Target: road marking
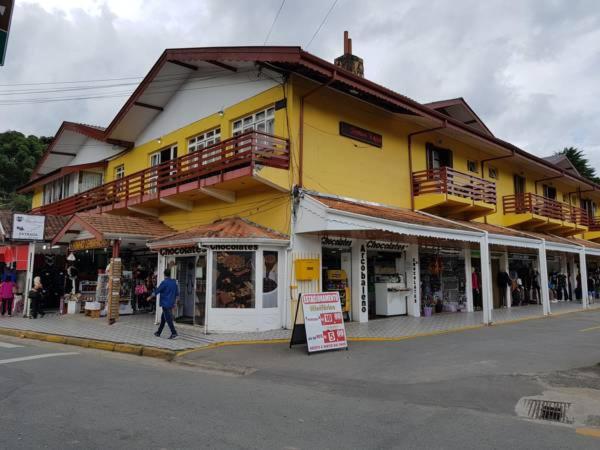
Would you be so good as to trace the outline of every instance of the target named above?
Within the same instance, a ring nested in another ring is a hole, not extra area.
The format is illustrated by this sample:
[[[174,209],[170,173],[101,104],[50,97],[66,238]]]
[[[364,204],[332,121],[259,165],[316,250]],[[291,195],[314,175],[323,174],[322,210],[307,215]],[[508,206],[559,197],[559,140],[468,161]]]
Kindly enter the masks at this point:
[[[600,429],[598,428],[577,428],[575,433],[582,435],[592,437],[600,438]]]
[[[584,332],[596,330],[600,329],[600,326],[593,326],[595,327],[591,327],[584,329],[578,331]]]
[[[11,343],[0,342],[0,348],[17,348],[24,347],[21,345],[11,344]]]
[[[63,353],[52,353],[36,355],[8,359],[0,360],[0,364],[7,364],[17,362],[33,360],[53,357],[62,356],[78,355],[80,353],[74,352],[67,352]]]

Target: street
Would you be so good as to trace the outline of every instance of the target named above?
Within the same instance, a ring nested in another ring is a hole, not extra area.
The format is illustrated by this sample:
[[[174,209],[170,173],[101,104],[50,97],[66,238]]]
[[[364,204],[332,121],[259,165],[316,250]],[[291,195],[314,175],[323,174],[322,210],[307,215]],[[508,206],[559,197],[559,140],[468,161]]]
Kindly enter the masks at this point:
[[[582,391],[590,404],[600,391],[600,312],[589,312],[463,332],[391,342],[350,342],[350,350],[306,356],[304,348],[277,344],[230,346],[187,353],[174,363],[62,345],[2,337],[0,341],[0,448],[204,448],[343,449],[428,448],[599,448],[600,439],[578,434],[576,429],[599,424],[600,409],[589,412],[588,423],[568,425],[534,421],[516,415],[515,408],[521,398],[567,392],[576,404]]]

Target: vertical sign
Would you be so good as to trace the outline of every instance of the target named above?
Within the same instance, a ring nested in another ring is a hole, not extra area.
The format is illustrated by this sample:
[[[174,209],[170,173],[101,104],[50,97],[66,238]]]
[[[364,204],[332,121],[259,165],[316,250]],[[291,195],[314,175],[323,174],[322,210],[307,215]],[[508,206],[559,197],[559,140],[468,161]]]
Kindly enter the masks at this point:
[[[367,252],[364,243],[360,247],[360,289],[361,311],[363,313],[367,313],[367,295],[368,291],[367,282]]]
[[[330,292],[303,294],[301,300],[303,309],[306,338],[309,353],[323,351],[348,348],[339,294],[339,292]]]
[[[5,57],[8,40],[8,37],[14,4],[14,0],[0,0],[0,66],[3,66]]]
[[[122,270],[122,262],[121,258],[111,258],[108,287],[107,316],[109,324],[113,324],[118,320],[120,309],[120,297]]]

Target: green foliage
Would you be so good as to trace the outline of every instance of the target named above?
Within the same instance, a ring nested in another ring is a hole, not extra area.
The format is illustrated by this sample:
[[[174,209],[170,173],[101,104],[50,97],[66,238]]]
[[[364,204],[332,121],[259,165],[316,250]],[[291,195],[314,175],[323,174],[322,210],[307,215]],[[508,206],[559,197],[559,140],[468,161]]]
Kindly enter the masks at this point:
[[[597,183],[600,183],[600,177],[598,177],[595,170],[591,165],[589,161],[585,156],[583,151],[578,149],[575,147],[566,147],[561,151],[555,153],[558,155],[565,155],[577,170],[581,176]]]
[[[52,138],[44,137],[28,136],[16,131],[8,131],[0,134],[0,208],[18,211],[27,211],[30,207],[32,199],[28,196],[17,194],[16,190],[28,181],[35,166]]]

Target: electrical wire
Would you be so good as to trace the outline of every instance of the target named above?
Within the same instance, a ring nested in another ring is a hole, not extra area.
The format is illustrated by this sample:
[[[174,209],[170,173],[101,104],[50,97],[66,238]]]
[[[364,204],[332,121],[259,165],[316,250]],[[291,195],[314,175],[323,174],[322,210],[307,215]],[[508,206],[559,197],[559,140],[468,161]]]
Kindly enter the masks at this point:
[[[265,46],[269,39],[275,25],[283,8],[286,1],[287,0],[282,0],[282,1],[278,10],[271,25],[263,43],[263,46]]]
[[[327,19],[336,5],[338,1],[339,0],[334,0],[331,6],[324,17],[317,29],[306,46],[306,51],[309,48],[313,41],[316,37],[325,23]]]

